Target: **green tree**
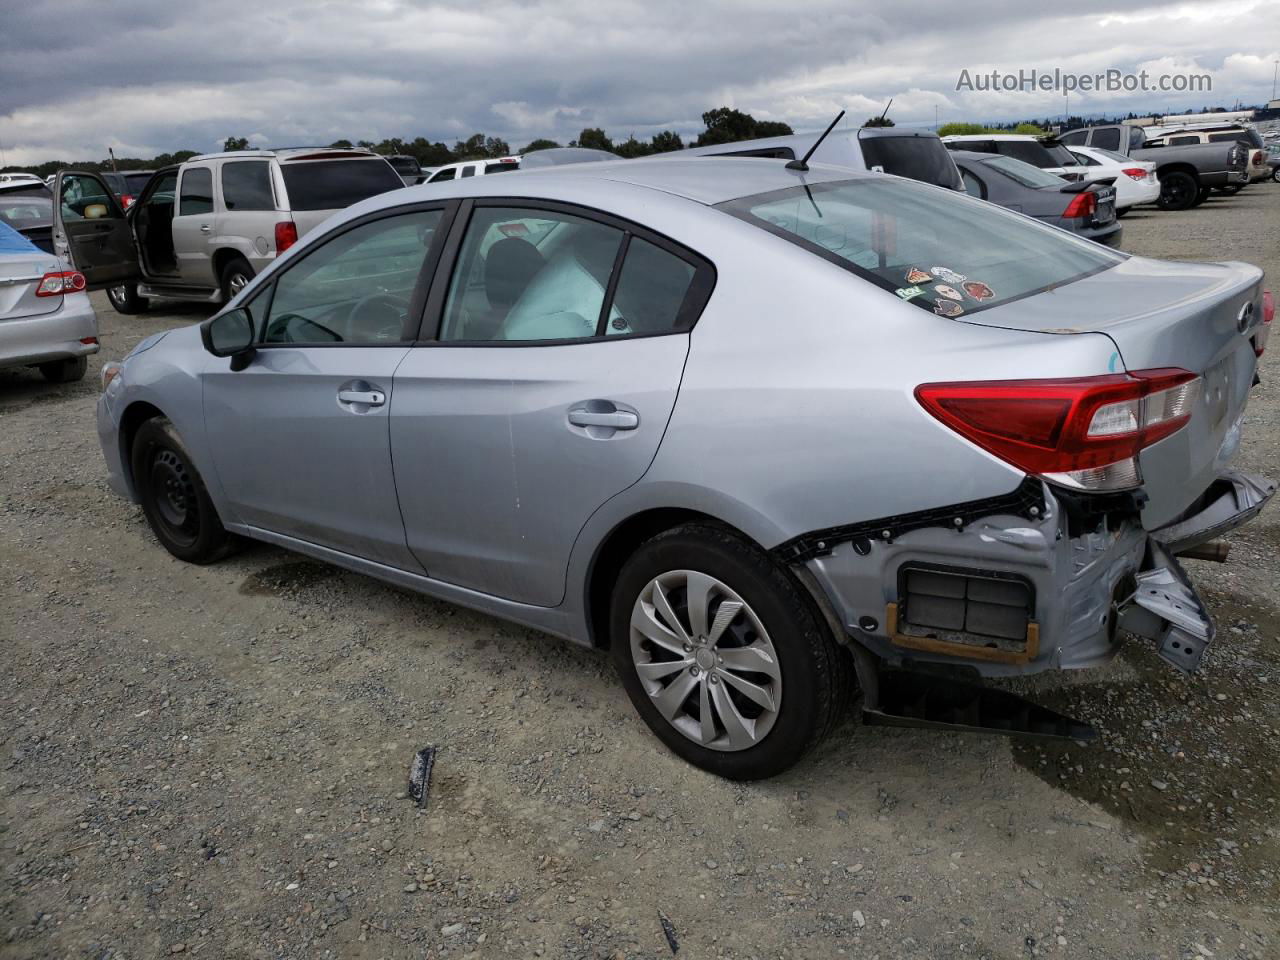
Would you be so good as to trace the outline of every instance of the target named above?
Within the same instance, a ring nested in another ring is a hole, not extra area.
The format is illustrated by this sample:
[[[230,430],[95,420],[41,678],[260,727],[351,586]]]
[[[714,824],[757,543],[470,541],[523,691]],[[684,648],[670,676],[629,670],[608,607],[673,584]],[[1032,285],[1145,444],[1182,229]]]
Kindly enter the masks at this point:
[[[1048,131],[1040,126],[1033,123],[1023,122],[1016,125],[1013,129],[1013,133],[1025,135],[1040,136],[1046,135]]]
[[[455,160],[494,158],[510,155],[511,151],[507,142],[499,138],[487,137],[481,132],[473,135],[464,141],[457,141],[453,151]]]
[[[349,140],[345,139],[338,139],[327,146],[334,148],[349,149],[353,147],[353,143]]]
[[[750,115],[732,108],[720,107],[706,112],[701,116],[706,129],[698,136],[695,146],[703,146],[734,142],[765,137],[789,135],[794,132],[788,124],[778,121],[758,121]]]
[[[417,159],[422,166],[439,166],[451,162],[454,158],[452,152],[447,145],[441,142],[431,142],[422,137],[417,137],[407,146],[406,151]]]
[[[669,152],[684,149],[684,144],[680,136],[673,131],[665,130],[654,135],[651,139],[651,152],[656,153]]]
[[[648,155],[654,152],[652,144],[637,140],[633,134],[625,141],[614,146],[614,152],[623,158],[634,158]]]
[[[571,142],[569,146],[609,151],[614,151],[614,144],[602,128],[584,128],[576,140]]]
[[[247,138],[237,137],[229,137],[224,140],[223,147],[223,151],[239,151],[249,149],[249,142]]]
[[[941,125],[937,131],[939,136],[963,135],[962,136],[981,134],[986,132],[986,128],[981,124],[962,122],[952,122]]]
[[[562,146],[556,141],[544,138],[536,138],[518,151],[521,155],[538,150],[556,148]]]
[[[886,116],[876,116],[870,118],[864,123],[863,127],[872,127],[876,128],[885,127],[895,127],[895,122]]]

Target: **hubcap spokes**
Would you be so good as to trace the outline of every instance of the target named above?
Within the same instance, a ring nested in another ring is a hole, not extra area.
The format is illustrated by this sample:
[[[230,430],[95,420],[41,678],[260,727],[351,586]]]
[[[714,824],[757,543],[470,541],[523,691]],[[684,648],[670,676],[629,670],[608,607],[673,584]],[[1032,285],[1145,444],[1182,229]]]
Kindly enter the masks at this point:
[[[776,722],[781,703],[781,674],[775,649],[761,621],[742,599],[721,581],[700,572],[681,570],[662,574],[648,583],[634,603],[631,625],[631,652],[637,675],[661,715],[683,735],[705,747],[725,751],[744,750],[760,742]]]
[[[230,278],[229,285],[230,291],[233,296],[242,291],[248,283],[248,278],[239,274],[235,274]]]

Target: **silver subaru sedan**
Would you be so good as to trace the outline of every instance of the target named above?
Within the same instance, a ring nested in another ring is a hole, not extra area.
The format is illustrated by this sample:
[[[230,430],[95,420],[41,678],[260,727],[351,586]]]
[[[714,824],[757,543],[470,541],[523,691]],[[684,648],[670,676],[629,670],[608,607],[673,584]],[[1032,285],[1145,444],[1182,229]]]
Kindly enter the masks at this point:
[[[757,158],[606,162],[408,188],[355,204],[306,237],[206,323],[153,336],[107,370],[97,420],[112,487],[140,504],[158,541],[179,559],[209,564],[249,537],[611,652],[630,700],[660,740],[691,763],[736,780],[767,777],[789,767],[826,733],[859,687],[865,716],[881,722],[982,726],[981,716],[932,717],[904,700],[902,676],[996,677],[1091,666],[1111,658],[1124,635],[1144,636],[1174,668],[1194,670],[1214,638],[1213,622],[1177,559],[1258,513],[1275,485],[1230,470],[1273,309],[1258,268],[1242,263],[1167,263],[1123,255],[950,190],[878,174]]]

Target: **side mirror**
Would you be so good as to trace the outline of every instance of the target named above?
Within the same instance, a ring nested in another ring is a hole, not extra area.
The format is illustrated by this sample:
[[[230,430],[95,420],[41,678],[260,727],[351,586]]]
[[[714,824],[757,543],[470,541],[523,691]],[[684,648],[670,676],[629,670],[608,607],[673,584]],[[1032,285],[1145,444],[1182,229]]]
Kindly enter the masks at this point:
[[[201,336],[204,347],[211,354],[217,357],[231,357],[233,370],[243,369],[252,355],[255,340],[253,320],[248,308],[239,308],[213,316],[201,324]]]

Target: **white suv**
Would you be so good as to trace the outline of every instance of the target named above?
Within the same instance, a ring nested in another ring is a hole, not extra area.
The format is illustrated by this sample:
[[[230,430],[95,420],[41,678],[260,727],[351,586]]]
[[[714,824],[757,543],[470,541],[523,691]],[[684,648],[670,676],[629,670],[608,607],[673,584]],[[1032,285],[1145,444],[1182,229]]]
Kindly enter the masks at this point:
[[[433,183],[481,175],[519,171],[521,158],[517,156],[500,157],[502,158],[472,160],[447,164],[434,170],[428,178],[422,182]]]
[[[156,172],[135,203],[125,212],[98,173],[62,171],[56,176],[53,235],[54,251],[73,262],[92,288],[106,288],[113,306],[122,314],[144,311],[151,296],[215,303],[226,302],[281,253],[334,212],[373,195],[404,187],[402,179],[385,159],[364,149],[293,148],[228,152],[198,156]]]

